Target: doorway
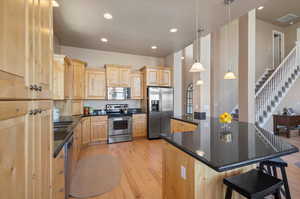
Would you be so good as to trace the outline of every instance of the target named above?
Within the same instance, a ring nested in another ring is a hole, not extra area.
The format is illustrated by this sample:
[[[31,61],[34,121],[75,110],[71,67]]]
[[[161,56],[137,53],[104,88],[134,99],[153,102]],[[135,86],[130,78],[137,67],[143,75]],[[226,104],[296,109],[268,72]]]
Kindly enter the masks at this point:
[[[272,34],[273,40],[273,68],[275,68],[279,66],[280,65],[284,58],[284,33],[277,31],[273,31],[273,36]]]

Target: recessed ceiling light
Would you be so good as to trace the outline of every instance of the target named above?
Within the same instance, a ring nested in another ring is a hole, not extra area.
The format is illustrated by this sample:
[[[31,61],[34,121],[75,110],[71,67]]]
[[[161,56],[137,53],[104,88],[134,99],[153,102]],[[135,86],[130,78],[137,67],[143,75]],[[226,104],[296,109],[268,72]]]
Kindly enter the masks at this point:
[[[105,43],[108,42],[108,39],[104,38],[101,38],[101,41]]]
[[[173,28],[169,30],[171,33],[175,33],[179,31],[178,30],[177,28]]]
[[[183,56],[182,55],[181,60],[184,60],[186,58]]]
[[[264,6],[260,6],[259,8],[258,6],[258,10],[260,10],[264,9]]]
[[[292,21],[288,24],[293,25],[295,23]]]
[[[157,49],[157,46],[152,46],[151,48],[153,49]]]
[[[55,7],[59,7],[60,6],[56,0],[52,0],[52,6]]]
[[[107,19],[112,19],[114,17],[109,13],[104,13],[104,18]]]

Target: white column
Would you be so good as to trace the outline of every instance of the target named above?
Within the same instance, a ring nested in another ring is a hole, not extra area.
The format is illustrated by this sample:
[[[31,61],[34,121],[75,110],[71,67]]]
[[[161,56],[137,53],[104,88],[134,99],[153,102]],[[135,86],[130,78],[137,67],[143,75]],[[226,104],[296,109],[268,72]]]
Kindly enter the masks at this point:
[[[182,115],[182,61],[181,57],[183,56],[182,50],[178,52],[174,53],[174,68],[173,72],[174,90],[174,115]]]
[[[256,44],[255,46],[256,40],[256,11],[252,10],[245,16],[240,17],[239,32],[239,92],[239,120],[250,123],[255,123],[255,58]]]
[[[300,41],[300,27],[298,28],[297,29],[297,41]]]
[[[201,62],[205,68],[206,69],[205,71],[200,73],[200,78],[203,80],[204,84],[200,86],[200,111],[202,112],[206,112],[206,115],[209,116],[211,115],[210,107],[211,99],[211,50],[211,33],[206,36],[201,38],[201,48],[200,53],[201,51],[200,58]]]

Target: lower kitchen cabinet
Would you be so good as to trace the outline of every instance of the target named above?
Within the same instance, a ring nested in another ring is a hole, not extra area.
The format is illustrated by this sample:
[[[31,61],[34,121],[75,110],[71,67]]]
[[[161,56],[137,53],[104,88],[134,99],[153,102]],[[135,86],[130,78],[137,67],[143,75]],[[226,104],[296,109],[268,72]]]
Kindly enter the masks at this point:
[[[54,160],[53,177],[53,199],[65,199],[65,156],[63,148],[61,151]]]
[[[181,132],[187,132],[194,131],[196,130],[198,126],[194,124],[186,122],[180,121],[179,120],[171,119],[171,131],[172,133]]]
[[[135,138],[142,137],[146,137],[147,135],[147,125],[146,114],[134,114],[133,117],[133,137]]]
[[[91,118],[91,142],[95,142],[106,141],[107,139],[107,116],[94,116],[92,117]]]
[[[1,159],[0,164],[0,171],[1,175],[0,180],[0,198],[13,199],[17,198],[48,199],[52,198],[52,147],[53,143],[52,120],[52,102],[48,101],[2,101],[0,104],[0,155]]]
[[[90,143],[91,139],[91,118],[89,117],[84,117],[81,122],[82,126],[82,145],[86,145]]]
[[[82,123],[81,125],[80,121],[74,129],[74,133],[73,135],[74,139],[73,152],[74,158],[72,159],[76,161],[79,160],[80,148],[81,150],[82,142]]]

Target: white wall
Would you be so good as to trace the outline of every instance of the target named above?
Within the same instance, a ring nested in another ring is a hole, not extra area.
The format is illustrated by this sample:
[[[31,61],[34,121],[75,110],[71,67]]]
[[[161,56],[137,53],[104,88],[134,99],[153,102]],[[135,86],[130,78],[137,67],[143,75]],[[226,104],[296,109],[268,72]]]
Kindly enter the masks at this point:
[[[182,115],[182,60],[181,58],[183,54],[182,55],[182,51],[181,51],[174,53],[174,66],[173,73],[174,91],[174,115]]]
[[[154,57],[144,56],[129,54],[113,52],[96,50],[88,49],[73,47],[65,46],[61,46],[61,53],[70,57],[73,58],[79,59],[88,63],[88,67],[104,67],[105,64],[115,64],[128,65],[133,67],[133,69],[138,69],[146,65],[155,66],[164,66],[164,58],[160,58]]]

